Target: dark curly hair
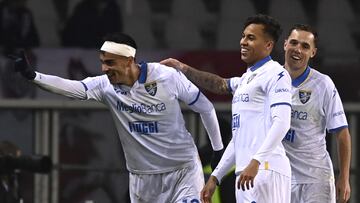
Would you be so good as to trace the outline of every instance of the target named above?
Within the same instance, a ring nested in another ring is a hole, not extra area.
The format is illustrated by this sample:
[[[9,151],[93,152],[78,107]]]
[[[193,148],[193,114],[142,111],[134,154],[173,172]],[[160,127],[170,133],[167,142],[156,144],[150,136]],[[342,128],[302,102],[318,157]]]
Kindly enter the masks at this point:
[[[260,24],[264,26],[264,33],[271,37],[274,42],[276,43],[282,33],[282,29],[278,21],[272,17],[267,15],[259,14],[257,14],[257,15],[249,17],[244,24],[244,30],[248,25],[253,24]]]

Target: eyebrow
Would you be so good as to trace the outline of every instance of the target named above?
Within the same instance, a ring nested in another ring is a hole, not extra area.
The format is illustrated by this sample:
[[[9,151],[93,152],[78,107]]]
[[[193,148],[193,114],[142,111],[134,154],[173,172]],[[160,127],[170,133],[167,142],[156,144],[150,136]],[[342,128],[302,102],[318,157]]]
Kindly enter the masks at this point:
[[[295,41],[301,44],[305,44],[310,45],[310,43],[302,41],[295,39],[290,39],[290,43],[291,41]]]
[[[100,59],[100,62],[105,63],[112,62],[116,60],[114,59],[104,59],[106,60]]]
[[[242,36],[245,37],[256,37],[256,35],[252,33],[248,33],[248,34],[243,33]]]

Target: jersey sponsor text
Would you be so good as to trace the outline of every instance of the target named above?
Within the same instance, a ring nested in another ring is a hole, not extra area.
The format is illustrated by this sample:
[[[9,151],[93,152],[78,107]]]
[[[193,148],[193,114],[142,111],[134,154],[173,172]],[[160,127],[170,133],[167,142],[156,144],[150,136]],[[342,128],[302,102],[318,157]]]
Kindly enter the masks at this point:
[[[290,129],[287,133],[283,139],[284,141],[288,141],[292,143],[293,143],[295,139],[295,135],[296,135],[294,130],[292,129]]]
[[[232,102],[232,103],[243,102],[249,102],[250,98],[249,99],[249,94],[245,93],[241,94],[234,95]]]
[[[156,121],[137,121],[133,122],[129,122],[129,128],[130,132],[136,132],[144,134],[151,134],[158,133],[158,122]]]
[[[164,103],[160,103],[148,105],[143,103],[139,104],[134,103],[130,106],[120,101],[118,101],[116,107],[118,111],[123,111],[131,113],[142,113],[149,114],[155,112],[161,112],[166,110],[166,106]]]
[[[291,111],[291,117],[292,119],[303,120],[307,120],[308,114],[307,112],[295,110],[293,108]]]
[[[232,130],[236,130],[235,129],[240,127],[240,115],[238,114],[233,114],[232,119]]]

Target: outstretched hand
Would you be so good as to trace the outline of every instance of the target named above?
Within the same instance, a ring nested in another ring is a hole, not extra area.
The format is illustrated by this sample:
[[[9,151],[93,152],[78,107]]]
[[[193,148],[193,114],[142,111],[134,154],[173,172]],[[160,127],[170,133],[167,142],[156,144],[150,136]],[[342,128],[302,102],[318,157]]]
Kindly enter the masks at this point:
[[[35,78],[36,74],[34,70],[30,65],[27,59],[26,54],[24,50],[22,50],[17,54],[7,56],[14,62],[14,69],[16,72],[20,72],[22,76],[29,80],[33,80]]]
[[[177,60],[172,58],[168,58],[168,59],[163,60],[159,63],[170,67],[172,67],[184,73],[186,72],[186,68],[185,64]]]

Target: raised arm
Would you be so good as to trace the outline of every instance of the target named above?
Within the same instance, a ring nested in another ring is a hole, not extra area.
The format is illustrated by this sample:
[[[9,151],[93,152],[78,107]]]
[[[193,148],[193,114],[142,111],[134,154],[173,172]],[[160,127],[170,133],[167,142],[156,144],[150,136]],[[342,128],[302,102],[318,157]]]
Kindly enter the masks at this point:
[[[177,69],[184,73],[188,79],[198,86],[211,92],[218,94],[228,94],[230,93],[229,89],[227,85],[227,81],[228,79],[223,78],[215,74],[203,71],[200,71],[188,65],[177,60],[172,58],[168,58],[160,62],[160,63]]]
[[[83,100],[87,99],[86,91],[86,87],[85,86],[81,81],[71,80],[66,79],[59,77],[51,75],[48,75],[36,72],[36,76],[32,82],[39,86],[41,88],[47,91],[57,94],[72,98],[81,99]]]
[[[28,80],[34,83],[44,90],[65,96],[73,98],[82,99],[87,99],[86,92],[86,87],[82,82],[73,80],[64,79],[60,77],[49,75],[44,74],[36,72],[34,70],[29,63],[26,56],[25,52],[21,51],[18,55],[13,55],[9,57],[14,61],[14,67],[15,71],[20,72],[20,74]]]

